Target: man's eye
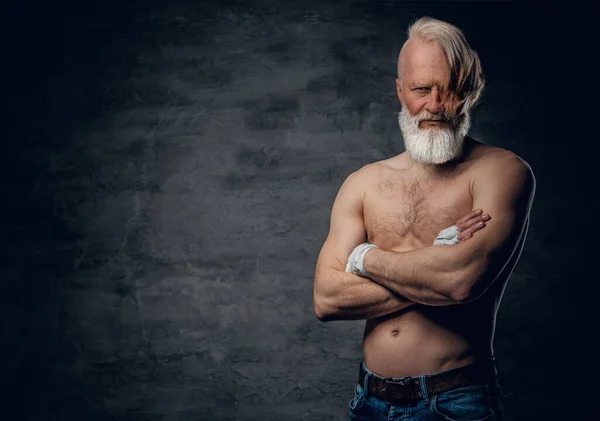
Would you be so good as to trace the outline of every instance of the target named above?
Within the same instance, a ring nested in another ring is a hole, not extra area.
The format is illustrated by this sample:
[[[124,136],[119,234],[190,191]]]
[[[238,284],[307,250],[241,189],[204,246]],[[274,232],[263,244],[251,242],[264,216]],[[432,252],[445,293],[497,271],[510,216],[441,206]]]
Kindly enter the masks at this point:
[[[425,91],[430,89],[426,87],[418,87],[420,88],[415,88],[415,90],[420,91]]]

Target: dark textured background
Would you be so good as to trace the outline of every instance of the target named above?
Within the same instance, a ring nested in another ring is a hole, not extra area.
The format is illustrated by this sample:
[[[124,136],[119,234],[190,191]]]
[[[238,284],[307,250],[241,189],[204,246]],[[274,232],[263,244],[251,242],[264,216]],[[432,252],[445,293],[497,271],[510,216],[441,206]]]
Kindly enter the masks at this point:
[[[471,134],[484,142],[512,149],[530,163],[539,181],[529,235],[521,260],[509,283],[499,314],[495,344],[509,420],[575,419],[594,403],[595,328],[595,277],[584,276],[586,262],[576,247],[592,240],[580,230],[591,222],[590,202],[575,192],[592,173],[565,151],[574,146],[582,158],[595,140],[577,118],[596,124],[597,97],[590,96],[587,81],[597,49],[591,33],[594,15],[584,10],[534,9],[517,2],[244,1],[206,2],[139,1],[21,3],[5,14],[4,112],[1,281],[2,373],[3,420],[345,420],[360,357],[361,322],[319,323],[312,312],[312,278],[317,254],[327,233],[331,204],[344,177],[365,164],[403,151],[395,113],[399,110],[394,83],[397,56],[410,21],[426,14],[459,25],[481,58],[488,85],[474,116]]]

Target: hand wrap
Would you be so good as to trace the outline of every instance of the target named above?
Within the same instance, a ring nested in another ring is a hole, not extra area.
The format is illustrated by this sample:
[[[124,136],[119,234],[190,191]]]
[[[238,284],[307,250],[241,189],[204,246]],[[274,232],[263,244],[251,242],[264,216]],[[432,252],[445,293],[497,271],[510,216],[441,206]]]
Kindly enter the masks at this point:
[[[457,237],[460,232],[457,226],[453,225],[451,227],[441,230],[437,237],[434,241],[433,245],[454,245],[460,243],[460,240],[457,239]]]
[[[376,247],[375,245],[368,243],[362,243],[355,248],[349,256],[345,271],[364,277],[368,277],[368,275],[365,271],[363,265],[364,257],[369,250]]]
[[[353,273],[360,276],[368,277],[363,265],[364,257],[369,250],[376,247],[375,245],[368,243],[362,243],[353,250],[349,256],[345,270],[346,272]],[[455,245],[461,242],[457,237],[460,232],[457,226],[454,225],[445,229],[441,230],[437,237],[434,241],[433,245]]]

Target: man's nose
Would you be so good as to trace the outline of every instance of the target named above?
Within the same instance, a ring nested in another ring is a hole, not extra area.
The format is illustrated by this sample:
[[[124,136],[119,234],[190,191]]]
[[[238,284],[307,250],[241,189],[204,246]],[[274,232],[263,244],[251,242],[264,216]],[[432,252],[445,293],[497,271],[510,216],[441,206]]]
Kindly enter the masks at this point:
[[[433,114],[437,114],[441,112],[444,108],[441,92],[435,86],[430,92],[429,98],[425,108],[429,112]]]

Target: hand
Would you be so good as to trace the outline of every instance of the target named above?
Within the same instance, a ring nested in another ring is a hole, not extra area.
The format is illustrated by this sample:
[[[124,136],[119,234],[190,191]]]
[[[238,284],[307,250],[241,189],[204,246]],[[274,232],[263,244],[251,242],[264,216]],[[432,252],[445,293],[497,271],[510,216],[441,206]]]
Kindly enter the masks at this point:
[[[458,220],[456,224],[441,231],[438,235],[433,244],[436,245],[454,245],[459,243],[460,241],[468,239],[477,231],[485,227],[485,222],[489,221],[491,218],[489,214],[483,214],[482,210],[478,209],[470,213],[464,217]]]
[[[482,209],[477,209],[459,220],[456,224],[458,228],[459,233],[457,237],[459,241],[470,238],[472,234],[486,226],[485,223],[491,219],[491,215],[483,213]]]

